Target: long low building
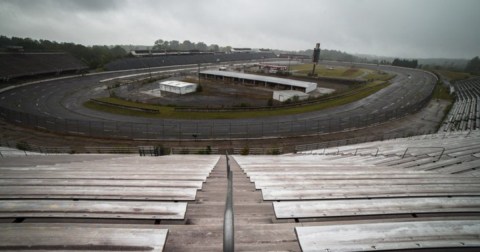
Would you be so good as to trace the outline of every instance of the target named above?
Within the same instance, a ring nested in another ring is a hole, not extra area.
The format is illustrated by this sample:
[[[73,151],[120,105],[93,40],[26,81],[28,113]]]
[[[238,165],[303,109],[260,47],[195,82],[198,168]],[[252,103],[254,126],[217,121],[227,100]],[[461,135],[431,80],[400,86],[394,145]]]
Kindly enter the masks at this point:
[[[220,80],[235,82],[244,84],[263,85],[266,87],[281,89],[291,90],[295,90],[307,93],[314,91],[317,87],[317,83],[281,78],[242,73],[238,72],[223,71],[215,70],[208,70],[200,72],[200,78],[211,79],[222,79]]]

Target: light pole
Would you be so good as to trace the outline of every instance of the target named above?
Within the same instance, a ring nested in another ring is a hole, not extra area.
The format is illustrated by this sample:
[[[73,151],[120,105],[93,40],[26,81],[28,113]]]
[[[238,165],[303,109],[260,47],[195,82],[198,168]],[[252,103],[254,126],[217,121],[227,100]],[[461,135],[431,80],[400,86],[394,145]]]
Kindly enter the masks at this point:
[[[318,63],[320,55],[320,43],[317,43],[315,49],[314,47],[313,56],[313,67],[311,75],[314,76],[315,76],[315,68],[317,63]]]
[[[287,62],[289,62],[288,65],[288,75],[290,75],[290,68],[291,56],[288,56],[289,61]]]

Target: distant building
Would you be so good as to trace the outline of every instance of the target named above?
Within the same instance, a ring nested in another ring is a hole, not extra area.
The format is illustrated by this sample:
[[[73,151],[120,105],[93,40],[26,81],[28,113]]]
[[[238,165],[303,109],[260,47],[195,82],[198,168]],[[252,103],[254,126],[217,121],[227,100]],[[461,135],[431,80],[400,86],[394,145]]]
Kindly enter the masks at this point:
[[[313,57],[306,55],[296,54],[292,54],[283,53],[279,54],[279,58],[283,58],[298,59],[310,59]]]
[[[288,67],[284,65],[280,65],[264,64],[259,64],[258,67],[266,72],[273,73],[277,73],[279,71],[287,71],[288,69]]]
[[[197,84],[179,81],[171,80],[173,81],[164,81],[159,83],[159,87],[161,91],[169,92],[179,94],[185,94],[195,92],[197,87]]]
[[[302,81],[290,79],[267,76],[258,75],[235,72],[225,71],[211,70],[208,70],[200,72],[200,77],[206,79],[217,80],[221,80],[227,82],[237,83],[249,86],[261,86],[274,89],[281,90],[294,90],[303,92],[308,93],[314,91],[317,87],[317,83],[311,82]]]
[[[231,51],[233,53],[251,53],[256,52],[250,48],[232,48]]]
[[[286,101],[290,99],[294,99],[294,97],[297,97],[299,101],[300,100],[305,100],[309,98],[309,95],[305,93],[300,91],[290,90],[278,90],[280,91],[275,90],[273,93],[273,99],[278,101],[282,102]]]

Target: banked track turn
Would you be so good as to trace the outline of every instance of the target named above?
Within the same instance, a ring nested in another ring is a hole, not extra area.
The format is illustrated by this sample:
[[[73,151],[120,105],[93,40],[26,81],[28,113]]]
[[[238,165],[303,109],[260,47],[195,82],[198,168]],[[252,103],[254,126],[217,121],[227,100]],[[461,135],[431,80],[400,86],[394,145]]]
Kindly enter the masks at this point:
[[[284,136],[294,136],[335,132],[379,123],[415,112],[424,107],[430,99],[437,79],[432,73],[414,69],[354,63],[358,67],[379,70],[395,74],[389,86],[372,95],[352,103],[324,110],[299,114],[251,119],[207,120],[157,119],[116,115],[87,109],[82,105],[85,101],[100,94],[100,90],[103,85],[100,80],[138,73],[149,73],[150,69],[100,73],[66,78],[55,79],[18,87],[0,92],[0,116],[10,122],[30,127],[62,133],[96,137],[106,137],[130,139],[203,139],[262,138]],[[193,65],[158,68],[154,71],[196,71],[197,67]],[[350,65],[353,63],[328,62],[329,65]]]

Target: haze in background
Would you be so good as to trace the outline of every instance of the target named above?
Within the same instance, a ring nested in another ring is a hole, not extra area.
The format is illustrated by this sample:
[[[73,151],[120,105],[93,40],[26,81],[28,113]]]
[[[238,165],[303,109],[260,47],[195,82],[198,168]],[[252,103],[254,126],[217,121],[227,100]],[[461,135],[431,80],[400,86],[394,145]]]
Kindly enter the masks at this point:
[[[146,0],[0,0],[0,35],[71,42],[89,45],[99,44],[104,45],[128,44],[139,45],[151,45],[158,39],[201,42],[238,47],[267,48],[289,50],[303,50],[313,48],[316,42],[321,42],[323,48],[333,49],[355,53],[369,54],[394,57],[427,58],[472,58],[480,53],[480,32],[478,32],[480,1],[476,0],[260,0],[184,0],[180,1]]]

